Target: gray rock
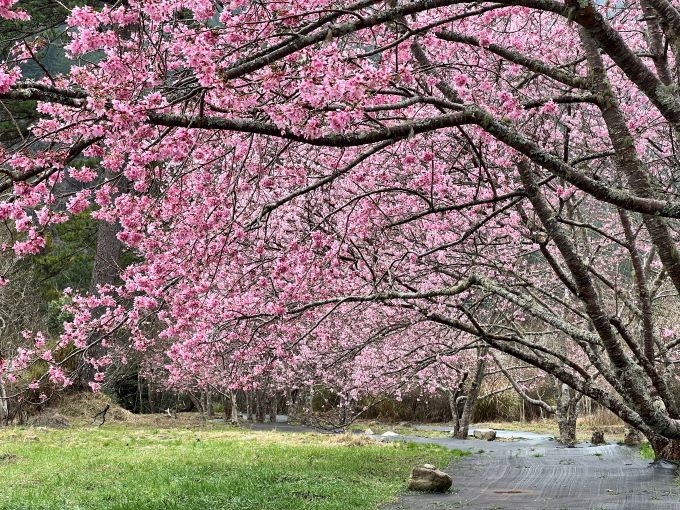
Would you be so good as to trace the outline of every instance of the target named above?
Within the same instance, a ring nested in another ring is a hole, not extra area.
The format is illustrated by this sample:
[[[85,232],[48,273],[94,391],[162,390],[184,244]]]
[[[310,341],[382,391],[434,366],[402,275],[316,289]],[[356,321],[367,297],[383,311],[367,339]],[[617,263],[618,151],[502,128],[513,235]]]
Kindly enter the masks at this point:
[[[474,438],[487,441],[494,441],[496,438],[496,431],[492,429],[476,429],[474,432]]]
[[[424,464],[413,468],[411,475],[408,482],[408,488],[413,491],[436,492],[445,492],[451,488],[452,484],[452,479],[448,474],[436,469],[436,467],[430,464]]]
[[[594,430],[591,437],[591,443],[595,445],[599,445],[607,443],[606,442],[604,436],[604,431],[600,430]]]
[[[397,433],[392,431],[387,431],[382,434],[383,437],[397,437],[401,435]]]
[[[635,429],[631,428],[627,428],[625,431],[624,440],[624,444],[628,446],[639,446],[642,441],[642,434]]]
[[[372,429],[368,428],[364,431],[364,434],[369,435],[374,435],[374,431]]]

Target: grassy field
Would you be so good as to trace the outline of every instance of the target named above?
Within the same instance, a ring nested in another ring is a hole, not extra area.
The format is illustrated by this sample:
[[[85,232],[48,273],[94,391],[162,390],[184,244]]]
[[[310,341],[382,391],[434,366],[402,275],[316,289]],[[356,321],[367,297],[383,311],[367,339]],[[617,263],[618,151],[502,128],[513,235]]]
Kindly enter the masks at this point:
[[[347,435],[289,434],[270,432],[253,432],[236,429],[157,429],[141,426],[107,426],[100,428],[81,428],[59,431],[37,428],[0,430],[0,509],[33,510],[125,509],[164,510],[178,509],[265,510],[317,510],[374,509],[393,499],[403,490],[411,467],[424,462],[446,467],[454,457],[467,454],[461,451],[447,451],[435,446],[406,443],[376,443],[365,438]]]

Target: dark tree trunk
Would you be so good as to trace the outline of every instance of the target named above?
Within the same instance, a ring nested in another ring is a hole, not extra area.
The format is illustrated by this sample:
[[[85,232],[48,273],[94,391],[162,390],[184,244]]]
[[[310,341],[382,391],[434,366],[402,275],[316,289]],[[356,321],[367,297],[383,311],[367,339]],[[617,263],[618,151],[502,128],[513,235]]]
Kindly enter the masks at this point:
[[[456,438],[465,439],[468,437],[470,423],[479,394],[484,376],[485,368],[486,363],[484,357],[487,353],[487,349],[482,349],[479,354],[478,360],[476,365],[475,374],[470,386],[462,413],[459,421],[458,428],[454,435]]]
[[[246,421],[252,421],[252,400],[250,397],[250,393],[246,391],[245,394],[245,403],[246,417]]]
[[[149,413],[153,413],[157,412],[153,387],[151,381],[147,381],[147,396],[149,408]]]
[[[271,397],[270,402],[270,422],[272,423],[276,423],[276,418],[278,411],[278,396],[275,392]]]
[[[464,397],[461,396],[464,386],[468,376],[468,372],[464,372],[459,382],[454,390],[447,389],[448,398],[451,415],[452,431],[452,435],[456,438],[460,425],[460,420],[459,403]]]
[[[98,294],[98,287],[104,285],[112,285],[118,282],[120,271],[120,260],[123,246],[117,236],[120,231],[120,223],[111,223],[99,220],[97,228],[96,252],[94,258],[91,278],[88,292],[94,295]],[[83,354],[84,361],[92,358],[100,358],[106,354],[106,350],[99,342],[97,337],[89,339],[92,344]],[[81,386],[86,388],[89,382],[93,381],[96,370],[92,365],[85,361],[79,377]],[[127,187],[127,180],[120,176],[117,189],[121,191]],[[107,171],[104,178],[111,179],[111,175]]]
[[[229,416],[228,399],[224,393],[221,397],[222,411],[223,417],[223,421],[225,424],[229,423]]]
[[[258,423],[264,423],[265,419],[265,393],[261,390],[256,391],[256,407],[255,414],[256,414],[255,418]]]
[[[198,397],[195,395],[191,393],[188,394],[188,395],[195,408],[199,411],[200,414],[202,419],[204,420],[206,419],[205,412],[204,403],[202,399],[202,395],[199,394]]]
[[[144,382],[143,378],[139,372],[137,375],[137,388],[138,408],[137,412],[142,413],[144,412],[143,393],[143,388]]]

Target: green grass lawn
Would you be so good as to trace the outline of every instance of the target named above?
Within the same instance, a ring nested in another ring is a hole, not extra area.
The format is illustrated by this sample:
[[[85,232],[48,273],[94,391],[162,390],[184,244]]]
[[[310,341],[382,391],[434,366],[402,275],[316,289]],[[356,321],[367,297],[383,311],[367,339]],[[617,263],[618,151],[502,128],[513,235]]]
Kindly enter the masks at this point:
[[[81,509],[210,510],[374,509],[391,500],[403,489],[411,467],[425,462],[444,467],[454,458],[468,452],[445,450],[436,446],[399,443],[377,444],[364,438],[310,434],[259,433],[240,430],[211,430],[131,428],[110,428],[57,431],[42,429],[0,429],[0,509],[43,509],[76,510]]]

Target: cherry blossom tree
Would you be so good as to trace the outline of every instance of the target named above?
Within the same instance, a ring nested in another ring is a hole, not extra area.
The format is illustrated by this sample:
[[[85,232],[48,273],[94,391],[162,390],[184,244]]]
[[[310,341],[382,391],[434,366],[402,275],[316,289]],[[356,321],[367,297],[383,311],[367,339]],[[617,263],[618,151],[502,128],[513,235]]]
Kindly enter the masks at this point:
[[[125,331],[135,351],[165,352],[169,384],[193,380],[218,388],[255,387],[264,373],[285,384],[330,384],[351,400],[369,391],[456,384],[474,366],[478,349],[502,352],[549,374],[562,384],[565,403],[585,394],[648,436],[658,457],[680,458],[680,412],[677,397],[678,344],[674,317],[680,285],[676,141],[680,120],[677,58],[680,51],[680,8],[670,0],[612,2],[515,0],[479,3],[458,0],[270,2],[187,0],[129,1],[100,8],[76,7],[68,18],[71,73],[33,81],[21,78],[21,63],[32,58],[34,40],[21,41],[0,70],[0,98],[38,100],[40,117],[23,146],[1,150],[0,216],[20,234],[10,248],[20,257],[41,251],[44,227],[92,207],[95,219],[121,224],[117,238],[141,259],[123,272],[121,285],[106,284],[87,295],[70,294],[73,319],[57,344],[75,357]],[[38,358],[55,359],[51,351],[37,345],[4,364],[4,378]],[[112,350],[90,359],[96,391],[107,366],[124,354]],[[73,377],[54,361],[45,376],[66,385]],[[0,17],[21,18],[10,0],[0,0]],[[70,196],[60,184],[67,177],[85,184]]]

